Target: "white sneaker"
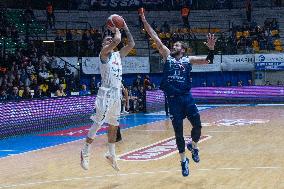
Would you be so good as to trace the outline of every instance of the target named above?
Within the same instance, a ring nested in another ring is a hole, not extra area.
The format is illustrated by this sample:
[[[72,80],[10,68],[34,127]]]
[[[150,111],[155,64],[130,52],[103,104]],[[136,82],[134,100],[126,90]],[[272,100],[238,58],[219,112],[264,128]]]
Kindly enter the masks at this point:
[[[89,151],[83,149],[81,152],[81,166],[84,170],[88,170],[89,168],[89,155],[90,157]]]
[[[117,171],[121,170],[120,169],[118,166],[117,162],[116,157],[111,155],[108,153],[106,153],[105,156],[106,159],[109,164]]]

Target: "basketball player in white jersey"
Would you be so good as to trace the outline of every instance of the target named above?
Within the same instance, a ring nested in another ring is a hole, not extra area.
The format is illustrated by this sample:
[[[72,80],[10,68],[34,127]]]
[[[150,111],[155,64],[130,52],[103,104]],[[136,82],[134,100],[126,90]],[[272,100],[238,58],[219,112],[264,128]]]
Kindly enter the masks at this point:
[[[105,156],[107,160],[115,170],[119,171],[116,159],[115,146],[117,130],[119,123],[119,119],[121,107],[121,92],[122,68],[121,59],[123,58],[131,51],[135,44],[132,36],[125,22],[123,29],[126,34],[128,43],[123,47],[120,51],[114,52],[114,50],[121,41],[121,33],[118,28],[108,28],[114,33],[114,37],[110,36],[105,36],[102,45],[102,49],[99,56],[101,62],[100,66],[101,78],[102,78],[101,85],[98,92],[95,103],[96,107],[96,115],[92,116],[91,118],[94,122],[90,129],[83,148],[81,152],[81,165],[83,169],[88,170],[89,168],[90,149],[90,145],[93,141],[99,128],[101,127],[103,123],[107,123],[109,128],[108,129],[108,150]]]

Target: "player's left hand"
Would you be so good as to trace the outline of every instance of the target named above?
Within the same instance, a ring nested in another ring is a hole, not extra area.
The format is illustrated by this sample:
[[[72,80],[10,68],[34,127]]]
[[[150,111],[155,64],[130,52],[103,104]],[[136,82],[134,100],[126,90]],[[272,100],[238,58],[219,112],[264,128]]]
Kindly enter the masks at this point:
[[[215,35],[210,33],[207,35],[207,42],[204,42],[204,43],[210,50],[214,50],[215,45],[217,38],[215,38]]]
[[[124,19],[124,23],[123,30],[128,30],[128,27]]]

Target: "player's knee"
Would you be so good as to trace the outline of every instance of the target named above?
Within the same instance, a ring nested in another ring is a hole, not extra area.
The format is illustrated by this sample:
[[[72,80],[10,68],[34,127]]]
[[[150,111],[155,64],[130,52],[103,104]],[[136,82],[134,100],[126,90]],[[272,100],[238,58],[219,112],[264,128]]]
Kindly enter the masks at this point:
[[[188,118],[191,124],[194,128],[200,128],[200,130],[202,126],[201,123],[200,115],[201,114],[197,113],[196,114]]]
[[[183,124],[183,119],[173,118],[171,118],[172,122],[174,128],[177,129],[181,128]]]

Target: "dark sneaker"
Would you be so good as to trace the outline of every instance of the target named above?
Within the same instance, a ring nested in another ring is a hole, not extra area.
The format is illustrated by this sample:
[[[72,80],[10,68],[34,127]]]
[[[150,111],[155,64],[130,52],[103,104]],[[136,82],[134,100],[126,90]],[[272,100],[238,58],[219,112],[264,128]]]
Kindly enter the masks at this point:
[[[196,149],[192,147],[192,143],[188,143],[187,146],[187,148],[190,152],[191,150],[192,156],[193,161],[197,163],[200,162],[199,154],[199,150],[197,147]]]
[[[187,157],[186,160],[187,161],[181,162],[182,171],[182,175],[185,177],[189,175],[189,160]]]

